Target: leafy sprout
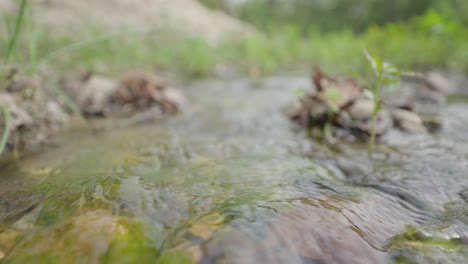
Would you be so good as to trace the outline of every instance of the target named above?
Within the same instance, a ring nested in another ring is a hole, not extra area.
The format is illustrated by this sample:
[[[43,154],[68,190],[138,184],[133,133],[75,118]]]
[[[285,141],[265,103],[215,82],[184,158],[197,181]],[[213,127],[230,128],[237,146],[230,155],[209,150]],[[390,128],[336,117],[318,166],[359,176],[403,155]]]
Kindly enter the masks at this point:
[[[8,42],[5,60],[8,63],[11,57],[15,51],[17,46],[18,39],[22,28],[26,11],[27,4],[27,0],[21,0],[17,18],[16,19],[14,28],[11,36]],[[10,110],[9,112],[8,106],[4,104],[0,104],[0,108],[3,118],[4,127],[3,125],[3,131],[0,137],[0,154],[2,154],[5,149],[8,142],[8,139],[10,135],[11,119]]]
[[[2,154],[6,147],[10,133],[11,121],[11,117],[10,112],[7,106],[3,104],[0,104],[0,109],[2,113],[4,123],[3,132],[0,138],[0,154]]]
[[[368,152],[371,158],[375,150],[377,120],[379,112],[381,111],[381,101],[380,90],[383,85],[392,85],[400,83],[400,78],[402,71],[391,64],[387,62],[382,61],[382,59],[377,56],[373,56],[369,53],[364,46],[363,51],[366,58],[369,62],[372,68],[375,78],[374,82],[370,82],[368,88],[372,95],[371,97],[373,101],[374,105],[371,122],[371,127]]]
[[[9,40],[6,55],[6,61],[8,62],[11,56],[15,51],[16,49],[19,36],[22,29],[23,24],[26,11],[27,4],[27,0],[21,0],[17,18],[16,20],[14,29],[12,34]]]
[[[292,90],[292,91],[294,95],[298,98],[301,98],[307,95],[307,93],[304,88],[298,87],[297,87]]]
[[[323,133],[327,141],[331,142],[334,141],[331,129],[331,125],[332,119],[340,110],[338,106],[337,107],[337,103],[340,99],[341,95],[338,89],[334,86],[328,86],[323,92],[322,97],[321,95],[323,101],[327,103],[328,109],[327,116],[327,120],[323,127]]]

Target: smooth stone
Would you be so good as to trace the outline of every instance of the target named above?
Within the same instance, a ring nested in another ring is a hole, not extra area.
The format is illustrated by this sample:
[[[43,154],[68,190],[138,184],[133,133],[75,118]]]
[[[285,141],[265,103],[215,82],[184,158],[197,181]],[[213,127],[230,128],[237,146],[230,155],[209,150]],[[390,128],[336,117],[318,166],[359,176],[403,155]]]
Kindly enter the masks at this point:
[[[402,130],[413,133],[418,133],[425,132],[427,131],[423,123],[423,121],[419,115],[411,111],[401,109],[397,109],[393,111],[393,117],[395,122]]]
[[[371,119],[373,112],[374,108],[374,104],[373,101],[366,99],[362,98],[364,99],[358,99],[354,104],[349,107],[348,112],[353,120],[363,121]]]
[[[89,80],[81,87],[81,92],[77,99],[77,103],[82,111],[86,114],[98,114],[103,112],[106,105],[112,95],[117,91],[118,87],[118,82],[108,78],[100,76],[91,76]]]
[[[432,72],[428,72],[426,75],[427,80],[437,89],[437,91],[441,92],[445,94],[453,93],[455,91],[455,87],[454,86],[442,73],[433,71]]]

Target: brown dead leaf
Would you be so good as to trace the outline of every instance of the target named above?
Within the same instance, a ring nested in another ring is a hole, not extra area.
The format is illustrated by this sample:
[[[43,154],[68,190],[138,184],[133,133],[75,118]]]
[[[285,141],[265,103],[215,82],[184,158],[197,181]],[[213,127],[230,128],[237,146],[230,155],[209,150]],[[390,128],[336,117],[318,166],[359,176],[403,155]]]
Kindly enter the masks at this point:
[[[21,127],[28,127],[33,125],[34,121],[30,114],[24,109],[25,104],[22,100],[21,97],[13,94],[5,93],[0,93],[0,103],[4,104],[9,110],[11,114],[11,130],[15,130]]]
[[[86,82],[82,85],[81,90],[77,97],[77,103],[84,114],[94,115],[103,113],[111,97],[117,90],[118,86],[118,82],[108,78],[96,75],[92,75],[87,78]]]
[[[117,98],[120,102],[124,103],[134,103],[136,102],[144,104],[146,103],[149,104],[154,101],[160,101],[162,98],[161,91],[166,87],[166,82],[160,78],[156,76],[143,72],[137,71],[132,71],[125,74],[121,82],[121,84],[117,93]]]
[[[171,112],[175,112],[179,110],[180,106],[185,100],[182,94],[176,90],[168,87],[166,81],[155,75],[139,71],[133,71],[128,73],[124,76],[114,97],[114,101],[120,104],[130,106],[134,110],[141,110],[149,108],[155,105],[159,105],[165,110]]]
[[[317,97],[319,98],[330,106],[333,106],[341,109],[351,104],[358,99],[362,97],[363,91],[357,81],[353,79],[344,79],[332,78],[322,73],[322,71],[317,67],[312,77],[312,80],[317,90]]]

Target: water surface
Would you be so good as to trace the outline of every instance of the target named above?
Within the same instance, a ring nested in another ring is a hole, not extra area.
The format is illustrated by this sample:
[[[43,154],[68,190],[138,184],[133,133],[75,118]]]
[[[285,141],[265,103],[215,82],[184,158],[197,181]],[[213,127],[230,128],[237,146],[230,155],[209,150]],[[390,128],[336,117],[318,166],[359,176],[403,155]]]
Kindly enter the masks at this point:
[[[452,102],[440,113],[445,127],[434,135],[409,135],[394,131],[384,137],[376,160],[368,159],[366,146],[360,143],[340,142],[332,146],[312,140],[283,114],[285,109],[294,99],[293,88],[309,86],[306,78],[272,78],[259,81],[200,81],[185,88],[191,103],[183,113],[152,122],[128,126],[116,124],[106,129],[76,133],[63,138],[61,144],[45,148],[3,168],[0,179],[0,255],[5,263],[131,263],[137,262],[178,263],[387,263],[411,261],[419,263],[462,263],[468,260],[466,246],[468,230],[465,201],[468,196],[468,130],[467,104],[459,101]]]

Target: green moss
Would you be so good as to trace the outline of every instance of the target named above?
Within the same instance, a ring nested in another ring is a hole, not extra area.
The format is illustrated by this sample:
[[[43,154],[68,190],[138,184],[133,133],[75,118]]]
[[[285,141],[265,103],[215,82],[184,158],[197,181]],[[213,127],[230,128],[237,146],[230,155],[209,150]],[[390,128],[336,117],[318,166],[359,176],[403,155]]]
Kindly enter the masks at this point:
[[[406,232],[393,238],[391,243],[391,247],[399,250],[405,248],[413,248],[417,250],[430,250],[431,247],[437,247],[441,248],[445,250],[456,250],[460,249],[460,241],[457,239],[443,239],[436,236],[427,237],[422,235],[416,228],[409,228]]]
[[[409,259],[405,257],[400,255],[395,258],[395,263],[398,264],[418,264],[418,263]]]
[[[135,263],[139,262],[144,263],[150,263],[154,261],[157,257],[158,251],[152,243],[146,236],[142,227],[138,223],[137,225],[129,226],[127,224],[127,234],[120,236],[116,237],[111,243],[107,252],[104,258],[104,263]]]
[[[171,252],[166,252],[161,255],[156,261],[155,263],[158,264],[176,264],[174,263],[181,264],[189,264],[193,263],[193,261],[191,257],[188,253],[176,251],[169,251]]]
[[[324,33],[312,28],[303,32],[295,25],[269,27],[264,35],[242,39],[231,39],[214,46],[201,39],[182,36],[167,30],[159,29],[143,34],[132,32],[122,32],[113,36],[98,27],[90,31],[89,38],[76,40],[69,37],[48,35],[46,29],[30,23],[24,26],[25,34],[18,42],[16,52],[11,55],[11,61],[28,69],[35,69],[44,65],[64,72],[88,69],[106,74],[118,74],[130,68],[155,69],[174,71],[188,78],[197,78],[215,75],[221,65],[229,67],[241,74],[261,75],[281,73],[308,72],[313,64],[319,64],[326,70],[335,73],[344,73],[367,72],[366,65],[361,53],[361,48],[364,44],[373,52],[403,68],[434,67],[468,70],[468,52],[464,45],[468,39],[468,30],[456,20],[434,11],[430,10],[425,14],[403,22],[388,23],[380,26],[371,26],[366,30],[358,34],[346,29]],[[7,46],[8,39],[4,36],[0,36],[0,46]],[[4,51],[0,50],[0,58],[5,57]]]
[[[107,211],[101,210],[79,211],[73,217],[39,232],[32,234],[25,238],[11,251],[2,263],[134,263],[138,262],[149,263],[156,261],[159,252],[155,244],[157,234],[150,236],[148,227],[141,223],[128,218],[114,215]]]

